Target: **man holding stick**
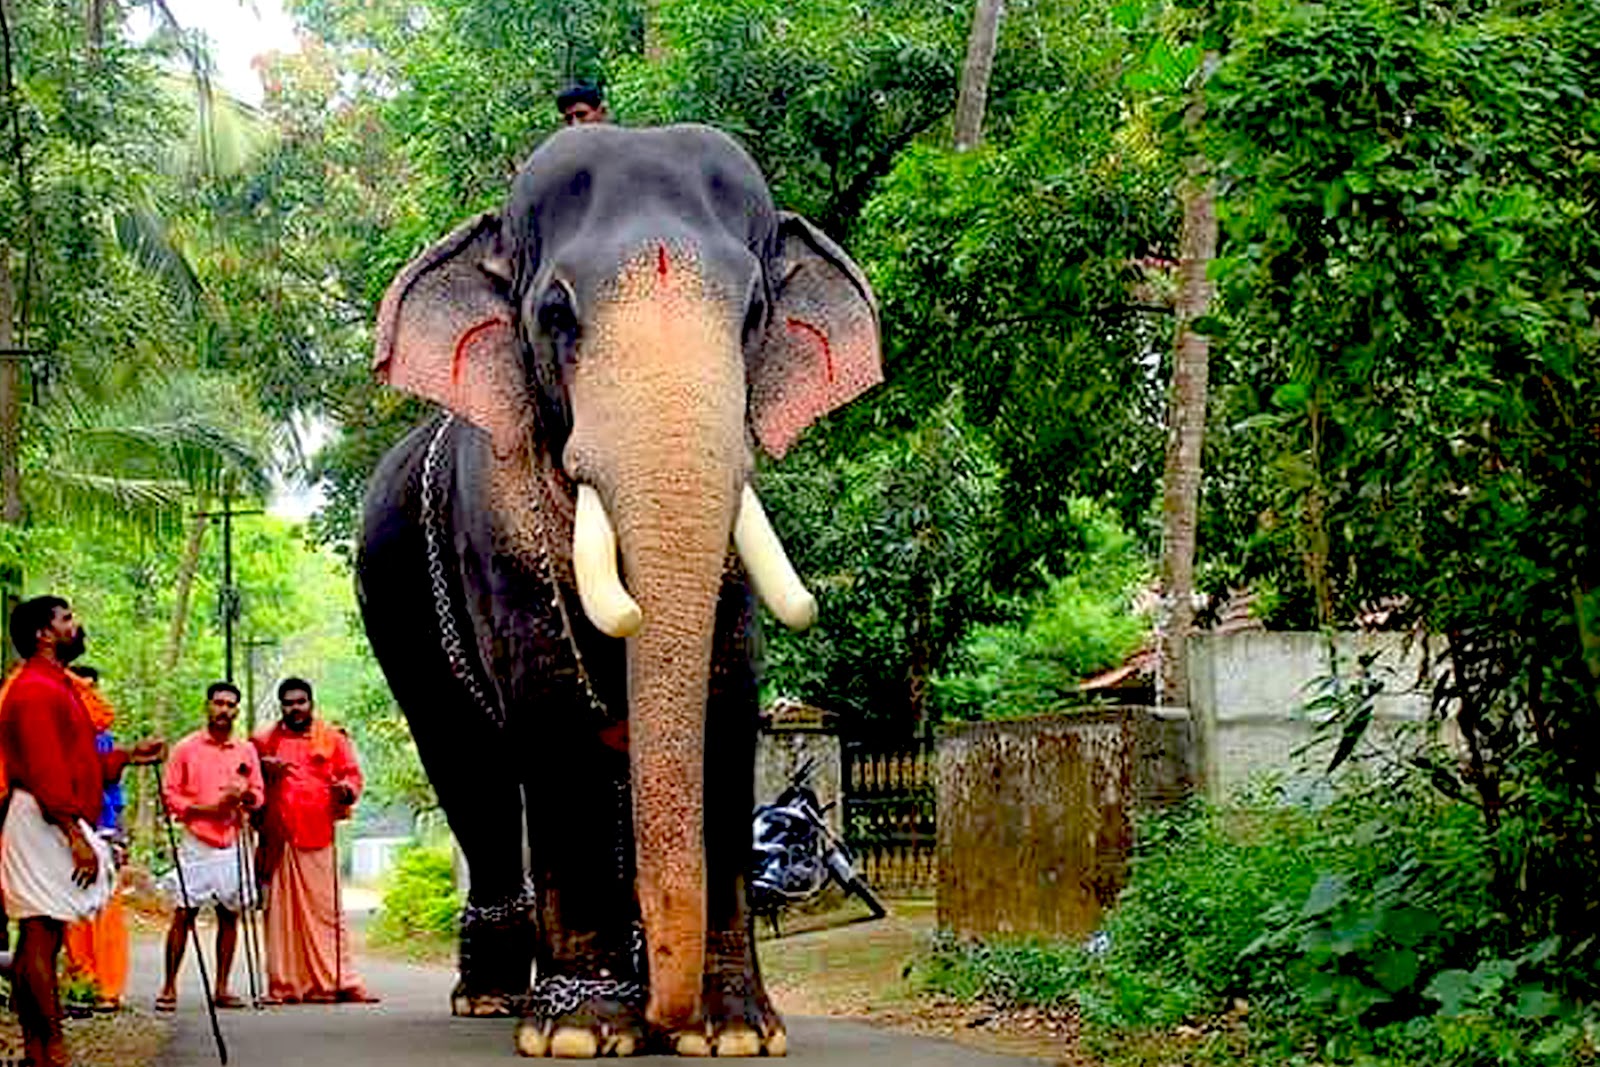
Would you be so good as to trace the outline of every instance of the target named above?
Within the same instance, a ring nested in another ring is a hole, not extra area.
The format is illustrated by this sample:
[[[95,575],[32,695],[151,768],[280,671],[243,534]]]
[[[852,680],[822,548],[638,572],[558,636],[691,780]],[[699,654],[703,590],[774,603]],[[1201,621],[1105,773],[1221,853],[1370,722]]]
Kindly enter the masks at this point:
[[[248,740],[233,740],[232,729],[239,710],[240,692],[231,682],[217,681],[207,688],[207,725],[174,746],[163,781],[163,798],[170,816],[183,827],[176,860],[182,869],[181,881],[175,877],[169,888],[177,901],[166,944],[164,984],[155,1004],[158,1011],[173,1011],[176,1005],[176,984],[188,938],[201,906],[214,905],[217,919],[215,995],[212,1000],[217,1008],[239,1008],[245,1001],[230,991],[230,973],[237,943],[239,914],[251,904],[252,888],[246,884],[238,854],[240,825],[266,796],[257,749]]]
[[[315,717],[311,683],[299,678],[287,678],[278,686],[281,720],[255,736],[268,789],[258,868],[267,883],[265,930],[270,1003],[375,1002],[351,964],[349,935],[340,904],[334,823],[348,816],[361,791],[363,780],[352,744],[342,731]]]
[[[116,781],[127,764],[158,763],[166,749],[159,740],[146,740],[128,750],[114,747],[104,754],[97,752],[94,727],[64,668],[84,652],[86,635],[65,599],[44,595],[17,604],[9,621],[13,643],[26,662],[0,702],[0,756],[9,778],[10,795],[0,847],[0,881],[10,915],[19,921],[20,933],[14,965],[12,1001],[22,1027],[26,1058],[36,1067],[69,1067],[55,970],[66,923],[95,914],[109,898],[115,877],[110,849],[91,829],[102,808],[104,784]]]

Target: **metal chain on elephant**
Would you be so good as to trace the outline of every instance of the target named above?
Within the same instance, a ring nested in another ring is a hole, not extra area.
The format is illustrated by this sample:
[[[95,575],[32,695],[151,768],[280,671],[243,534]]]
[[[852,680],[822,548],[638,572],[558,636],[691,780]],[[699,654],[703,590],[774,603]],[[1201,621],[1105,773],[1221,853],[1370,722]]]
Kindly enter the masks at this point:
[[[645,997],[644,986],[638,982],[607,978],[591,979],[559,975],[537,979],[533,991],[528,1000],[529,1007],[537,1014],[547,1018],[555,1018],[570,1012],[589,1000],[602,999],[633,1006],[643,1005]]]
[[[442,533],[436,507],[435,485],[443,442],[454,422],[453,416],[446,415],[436,430],[426,449],[421,477],[421,523],[425,538],[428,575],[444,651],[453,674],[466,688],[477,706],[498,726],[504,727],[504,719],[497,705],[488,700],[466,656],[465,645],[457,626],[450,599],[441,546]]]
[[[551,589],[551,602],[561,621],[563,636],[567,642],[573,655],[578,679],[591,708],[605,717],[609,717],[609,709],[596,693],[589,675],[577,640],[558,575],[551,546],[552,542],[543,507],[536,506],[534,510],[534,526],[541,556],[541,562]]]

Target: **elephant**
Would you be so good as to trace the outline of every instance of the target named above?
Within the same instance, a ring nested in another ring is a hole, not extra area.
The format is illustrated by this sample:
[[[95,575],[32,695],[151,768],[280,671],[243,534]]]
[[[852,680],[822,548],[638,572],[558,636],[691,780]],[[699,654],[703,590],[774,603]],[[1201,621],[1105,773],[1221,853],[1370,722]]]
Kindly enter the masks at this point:
[[[882,381],[878,305],[862,270],[804,217],[777,210],[759,167],[731,137],[704,125],[637,128],[595,125],[567,128],[545,139],[516,174],[502,210],[466,222],[399,271],[379,306],[374,367],[380,380],[442,407],[382,458],[368,487],[356,579],[365,628],[469,869],[470,890],[462,916],[454,1014],[521,1014],[516,1043],[523,1055],[589,1057],[659,1050],[685,1055],[783,1055],[788,1036],[762,985],[745,889],[751,854],[757,706],[758,600],[788,626],[805,627],[817,613],[753,491],[756,449],[780,459],[806,426]]]

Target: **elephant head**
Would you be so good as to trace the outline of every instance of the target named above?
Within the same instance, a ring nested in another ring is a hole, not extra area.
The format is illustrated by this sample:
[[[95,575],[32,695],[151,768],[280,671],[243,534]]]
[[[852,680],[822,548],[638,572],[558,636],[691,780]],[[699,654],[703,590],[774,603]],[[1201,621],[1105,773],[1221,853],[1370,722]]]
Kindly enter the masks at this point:
[[[799,216],[777,212],[756,165],[732,140],[706,127],[631,129],[592,125],[564,130],[540,145],[516,178],[504,212],[467,223],[411,263],[394,281],[380,309],[375,369],[389,384],[443,404],[487,433],[497,461],[531,472],[553,467],[575,496],[571,563],[585,611],[603,634],[627,640],[629,727],[639,899],[650,959],[649,1022],[670,1031],[693,1023],[699,1012],[706,923],[703,823],[704,724],[715,611],[731,539],[758,595],[788,626],[809,624],[816,606],[792,572],[750,486],[753,443],[780,457],[807,424],[881,380],[876,305],[864,276],[838,247]],[[516,501],[484,502],[498,511],[515,510]]]

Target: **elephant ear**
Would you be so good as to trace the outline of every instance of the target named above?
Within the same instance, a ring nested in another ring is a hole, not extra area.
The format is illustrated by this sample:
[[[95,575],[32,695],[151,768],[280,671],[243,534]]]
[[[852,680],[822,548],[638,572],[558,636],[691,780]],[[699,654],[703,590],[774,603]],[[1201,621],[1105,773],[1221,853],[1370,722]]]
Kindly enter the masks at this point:
[[[769,454],[780,458],[807,425],[883,380],[877,303],[865,276],[844,251],[803,217],[785,212],[779,215],[780,254],[774,291],[775,301],[761,353],[751,370],[750,393],[751,417],[756,439]]]
[[[497,216],[487,214],[464,224],[417,257],[396,276],[382,300],[378,315],[374,369],[379,379],[392,386],[443,405],[489,433],[497,453],[505,454],[527,438],[533,416],[513,323],[513,309],[490,275],[505,270],[498,249],[500,226]]]

